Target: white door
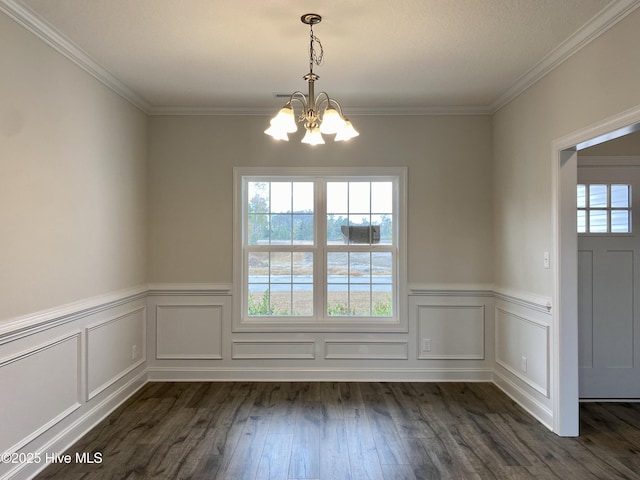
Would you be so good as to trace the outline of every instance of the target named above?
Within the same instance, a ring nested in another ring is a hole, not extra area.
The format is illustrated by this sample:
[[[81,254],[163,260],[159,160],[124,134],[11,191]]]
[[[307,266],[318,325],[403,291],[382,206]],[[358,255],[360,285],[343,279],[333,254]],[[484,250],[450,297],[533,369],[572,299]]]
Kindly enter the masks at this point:
[[[640,398],[640,237],[637,233],[640,228],[640,167],[578,166],[578,264],[580,397],[609,399]]]

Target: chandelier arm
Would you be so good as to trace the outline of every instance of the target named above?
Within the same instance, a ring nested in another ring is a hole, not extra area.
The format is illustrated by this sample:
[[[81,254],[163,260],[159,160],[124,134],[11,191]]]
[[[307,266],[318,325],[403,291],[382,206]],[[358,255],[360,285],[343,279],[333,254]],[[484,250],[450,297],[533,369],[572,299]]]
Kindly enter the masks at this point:
[[[326,102],[327,107],[330,106],[334,106],[342,118],[345,118],[340,103],[336,100],[328,95],[325,91],[319,93],[315,101],[319,112],[321,110],[321,106]],[[320,96],[324,96],[326,98],[321,99]]]
[[[308,103],[306,95],[302,92],[300,91],[296,91],[291,94],[291,95],[287,103],[287,104],[292,106],[293,108],[293,101],[296,100],[302,105],[304,111],[306,111],[308,107],[309,103]]]
[[[322,91],[316,96],[315,100],[315,104],[316,106],[318,111],[320,111],[322,106],[326,103],[327,106],[331,104],[332,100],[326,92]],[[325,97],[323,98],[320,97]]]
[[[338,101],[332,98],[330,100],[330,104],[333,104],[336,108],[337,106],[337,110],[342,118],[344,118],[344,114],[343,113],[342,108]]]

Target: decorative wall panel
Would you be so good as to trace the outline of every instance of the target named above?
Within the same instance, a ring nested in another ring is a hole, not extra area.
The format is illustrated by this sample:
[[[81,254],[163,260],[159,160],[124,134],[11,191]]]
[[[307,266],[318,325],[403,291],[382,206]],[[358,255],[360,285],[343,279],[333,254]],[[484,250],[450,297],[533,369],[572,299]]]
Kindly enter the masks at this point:
[[[485,309],[483,305],[419,305],[417,315],[417,350],[419,359],[430,359],[483,360],[485,355],[484,347],[485,341]]]
[[[548,396],[549,384],[549,326],[531,317],[527,317],[501,308],[496,308],[495,320],[496,324],[496,363],[504,368],[534,389],[543,395]]]
[[[146,307],[139,307],[125,313],[103,321],[98,322],[87,327],[86,331],[87,341],[87,400],[91,399],[145,361],[146,355]]]
[[[288,360],[295,359],[315,359],[315,341],[266,341],[234,341],[232,345],[232,357],[234,360],[239,359],[284,359]]]
[[[389,359],[408,360],[408,345],[407,341],[372,341],[366,340],[344,341],[328,340],[325,344],[325,359]]]
[[[1,420],[0,437],[0,453],[15,451],[25,445],[64,418],[80,406],[80,331],[75,331],[68,335],[55,339],[8,358],[0,359],[0,383],[2,390],[0,397],[0,416]]]
[[[213,304],[192,304],[188,305],[180,304],[163,304],[156,307],[156,359],[222,359],[222,345],[223,305]]]

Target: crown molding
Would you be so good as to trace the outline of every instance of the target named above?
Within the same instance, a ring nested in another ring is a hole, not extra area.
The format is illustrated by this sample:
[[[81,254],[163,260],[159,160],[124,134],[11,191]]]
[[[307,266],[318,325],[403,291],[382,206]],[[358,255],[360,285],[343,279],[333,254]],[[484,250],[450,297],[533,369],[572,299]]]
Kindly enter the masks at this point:
[[[387,116],[400,115],[404,116],[411,115],[489,115],[492,113],[488,107],[477,106],[469,107],[465,106],[421,107],[354,107],[344,106],[343,110],[351,116]],[[237,116],[248,115],[269,116],[273,115],[276,107],[244,108],[224,107],[150,107],[147,112],[149,115],[160,116],[174,115],[178,116],[189,115],[220,115]]]
[[[142,97],[132,90],[77,45],[50,26],[33,11],[17,0],[0,0],[0,11],[4,12],[11,18],[60,53],[66,57],[124,99],[144,112],[148,113],[150,106]]]
[[[169,106],[154,106],[149,108],[146,114],[153,116],[207,116],[211,115],[228,116],[262,115],[266,116],[273,115],[274,108],[263,107],[259,108],[247,107],[191,107]]]
[[[405,116],[416,115],[429,115],[433,116],[444,115],[487,115],[491,114],[489,108],[484,106],[428,106],[406,107],[349,107],[347,106],[342,109],[350,115],[383,115],[401,115]]]
[[[584,47],[640,6],[640,0],[617,0],[603,9],[587,24],[575,33],[516,81],[507,91],[488,106],[397,107],[362,107],[344,108],[352,115],[491,115],[495,113]],[[69,59],[116,93],[148,115],[272,115],[273,109],[269,108],[197,107],[171,107],[153,106],[136,93],[69,39],[51,27],[34,12],[18,0],[0,0],[0,10],[46,43]]]
[[[508,90],[489,106],[488,110],[493,114],[517,97],[526,90],[567,60],[572,56],[624,18],[640,6],[640,0],[619,0],[612,3],[600,11],[595,17],[546,56],[537,64],[516,81]]]

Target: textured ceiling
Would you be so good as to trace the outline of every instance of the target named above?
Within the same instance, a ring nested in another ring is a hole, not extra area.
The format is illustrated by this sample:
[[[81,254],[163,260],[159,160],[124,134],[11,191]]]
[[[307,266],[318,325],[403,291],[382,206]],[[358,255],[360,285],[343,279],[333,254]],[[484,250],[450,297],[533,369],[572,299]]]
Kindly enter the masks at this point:
[[[324,64],[313,70],[320,75],[315,91],[327,91],[347,108],[372,113],[441,111],[486,112],[498,107],[517,87],[549,67],[562,48],[571,54],[587,36],[606,28],[638,4],[633,0],[327,0],[320,2],[269,0],[0,0],[0,4],[29,16],[36,29],[46,28],[86,56],[137,98],[139,106],[152,113],[173,111],[254,112],[270,111],[284,102],[273,95],[307,89],[302,77],[308,70],[309,28],[300,22],[300,15],[310,12],[321,14],[324,20],[313,29],[325,48]]]

